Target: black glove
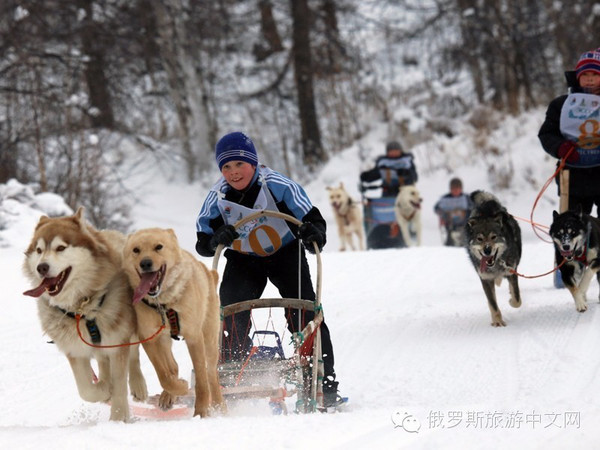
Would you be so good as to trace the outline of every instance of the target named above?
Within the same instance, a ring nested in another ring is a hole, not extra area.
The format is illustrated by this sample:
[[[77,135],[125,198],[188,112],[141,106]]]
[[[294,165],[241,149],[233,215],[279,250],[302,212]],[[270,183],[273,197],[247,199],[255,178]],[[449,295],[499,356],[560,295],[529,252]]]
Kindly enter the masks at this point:
[[[299,228],[299,234],[302,241],[303,241],[306,248],[310,253],[315,253],[313,242],[317,244],[319,251],[321,251],[325,242],[324,233],[320,229],[310,222],[304,222]]]
[[[210,241],[210,245],[214,250],[220,244],[226,247],[230,247],[234,240],[240,236],[232,225],[224,225],[216,230]]]

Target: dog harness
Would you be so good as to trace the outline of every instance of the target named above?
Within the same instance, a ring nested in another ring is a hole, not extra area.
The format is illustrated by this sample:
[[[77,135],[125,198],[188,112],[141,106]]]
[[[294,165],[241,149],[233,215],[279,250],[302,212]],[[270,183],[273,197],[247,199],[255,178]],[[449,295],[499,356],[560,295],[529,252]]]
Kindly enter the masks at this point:
[[[77,319],[77,314],[82,319],[84,319],[93,344],[99,344],[101,341],[101,334],[96,322],[95,318],[91,319],[87,318],[84,314],[80,314],[64,310],[64,309],[57,306],[55,307],[65,315],[75,320]],[[107,295],[105,293],[101,298],[95,310],[99,309],[103,304]],[[80,308],[82,307],[91,300],[89,297],[83,298],[82,304]]]
[[[355,204],[351,198],[348,198],[347,204],[348,208],[348,212],[344,215],[340,215],[344,220],[344,225],[348,226],[350,223],[349,216],[353,205]]]
[[[415,209],[410,215],[406,216],[403,213],[402,216],[405,220],[410,221],[413,219],[416,214],[417,210]]]
[[[589,265],[588,264],[587,259],[587,243],[583,248],[581,254],[577,255],[575,255],[574,260],[575,260],[581,263],[585,266]]]
[[[588,222],[586,237],[586,241],[581,252],[581,253],[574,255],[573,261],[574,260],[586,267],[590,264],[588,263],[587,258],[587,251],[591,234],[591,222]]]
[[[171,309],[165,309],[165,305],[161,304],[155,304],[151,303],[145,298],[141,301],[148,306],[156,310],[161,316],[164,325],[165,322],[165,315],[170,327],[170,334],[172,339],[176,340],[180,340],[179,336],[180,334],[180,328],[178,314],[175,310]]]

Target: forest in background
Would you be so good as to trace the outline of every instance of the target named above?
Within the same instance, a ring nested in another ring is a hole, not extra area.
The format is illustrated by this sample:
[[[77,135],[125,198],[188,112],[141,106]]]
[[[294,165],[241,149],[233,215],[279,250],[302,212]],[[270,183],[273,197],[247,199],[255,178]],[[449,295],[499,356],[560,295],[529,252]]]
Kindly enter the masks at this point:
[[[450,136],[457,132],[456,124],[467,122],[484,134],[494,121],[484,119],[496,114],[513,115],[544,104],[565,90],[564,70],[572,69],[581,53],[600,46],[594,39],[600,23],[600,4],[591,0],[423,0],[3,0],[0,5],[0,184],[12,178],[35,186],[37,191],[58,193],[73,207],[84,204],[92,221],[99,227],[127,228],[127,206],[118,201],[123,185],[116,168],[133,155],[148,154],[159,163],[177,161],[185,170],[180,176],[192,183],[215,169],[213,147],[220,134],[234,130],[247,131],[260,149],[262,162],[302,180],[314,173],[332,156],[365,135],[373,123],[387,123],[389,138],[403,141],[407,148],[438,133]],[[418,127],[397,112],[400,108],[421,119]]]

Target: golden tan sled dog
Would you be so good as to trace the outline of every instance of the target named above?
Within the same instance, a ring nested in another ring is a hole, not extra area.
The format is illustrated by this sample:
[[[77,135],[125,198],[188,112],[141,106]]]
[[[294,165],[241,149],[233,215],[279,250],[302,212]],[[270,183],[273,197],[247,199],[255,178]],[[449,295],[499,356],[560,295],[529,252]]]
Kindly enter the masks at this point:
[[[421,245],[422,226],[421,221],[421,206],[422,200],[419,191],[415,185],[406,185],[401,187],[395,202],[395,211],[396,219],[399,225],[405,245],[408,247]]]
[[[156,371],[163,390],[159,399],[159,406],[164,409],[170,408],[177,397],[188,393],[188,383],[178,377],[178,366],[171,351],[171,335],[183,337],[190,353],[195,374],[195,415],[206,417],[210,406],[225,409],[218,378],[217,367],[219,354],[220,306],[216,290],[218,276],[216,271],[210,270],[190,253],[180,248],[176,235],[172,229],[149,228],[138,231],[128,236],[124,251],[124,267],[134,291],[133,302],[136,311],[140,338],[145,339],[155,333],[164,320],[168,327],[159,336],[143,344],[145,350]]]
[[[362,209],[360,203],[354,201],[347,192],[344,187],[341,181],[338,187],[329,187],[325,188],[329,191],[329,200],[333,210],[340,240],[340,251],[345,251],[347,246],[354,250],[364,250],[364,235]],[[357,246],[354,245],[354,238],[356,236]]]
[[[92,402],[111,402],[110,420],[128,421],[127,378],[129,372],[129,385],[133,396],[139,400],[145,400],[147,396],[146,384],[139,365],[139,345],[126,345],[137,338],[135,313],[131,303],[132,290],[122,269],[122,248],[125,236],[115,231],[98,231],[84,221],[82,207],[75,215],[61,218],[41,217],[25,255],[23,269],[25,274],[37,287],[23,293],[38,298],[38,309],[43,331],[51,338],[70,363],[81,399]],[[93,383],[93,370],[90,363],[92,358],[97,359],[99,371],[98,381]],[[78,335],[78,326],[85,342]]]

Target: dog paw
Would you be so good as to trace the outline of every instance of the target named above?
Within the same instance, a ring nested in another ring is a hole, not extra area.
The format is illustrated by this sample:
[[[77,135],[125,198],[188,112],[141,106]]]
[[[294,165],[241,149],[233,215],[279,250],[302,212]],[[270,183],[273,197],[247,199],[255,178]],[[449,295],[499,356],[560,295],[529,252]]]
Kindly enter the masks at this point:
[[[115,407],[111,408],[110,420],[113,421],[119,421],[128,422],[130,418],[129,416],[129,412],[127,404],[126,404],[121,407]]]
[[[519,308],[520,307],[522,303],[521,300],[510,299],[509,304],[511,306],[515,308]]]
[[[220,403],[215,403],[214,401],[209,410],[211,415],[225,415],[228,413],[228,409],[226,404],[224,401]]]
[[[576,304],[576,308],[578,312],[583,312],[587,311],[587,304],[583,303],[584,304]]]
[[[135,380],[130,378],[130,391],[133,398],[138,401],[145,401],[148,396],[147,386],[143,378]]]
[[[163,410],[167,410],[171,409],[177,397],[172,395],[167,391],[163,390],[159,397],[158,404],[159,408]]]
[[[99,381],[98,383],[91,385],[80,391],[80,395],[83,400],[91,402],[107,402],[111,399],[110,384],[104,381]]]
[[[171,393],[176,396],[185,395],[188,393],[188,382],[183,379],[179,379],[173,383],[170,388]]]
[[[201,407],[195,407],[194,414],[194,416],[201,416],[199,417],[204,418],[208,417],[208,408],[205,406]]]

